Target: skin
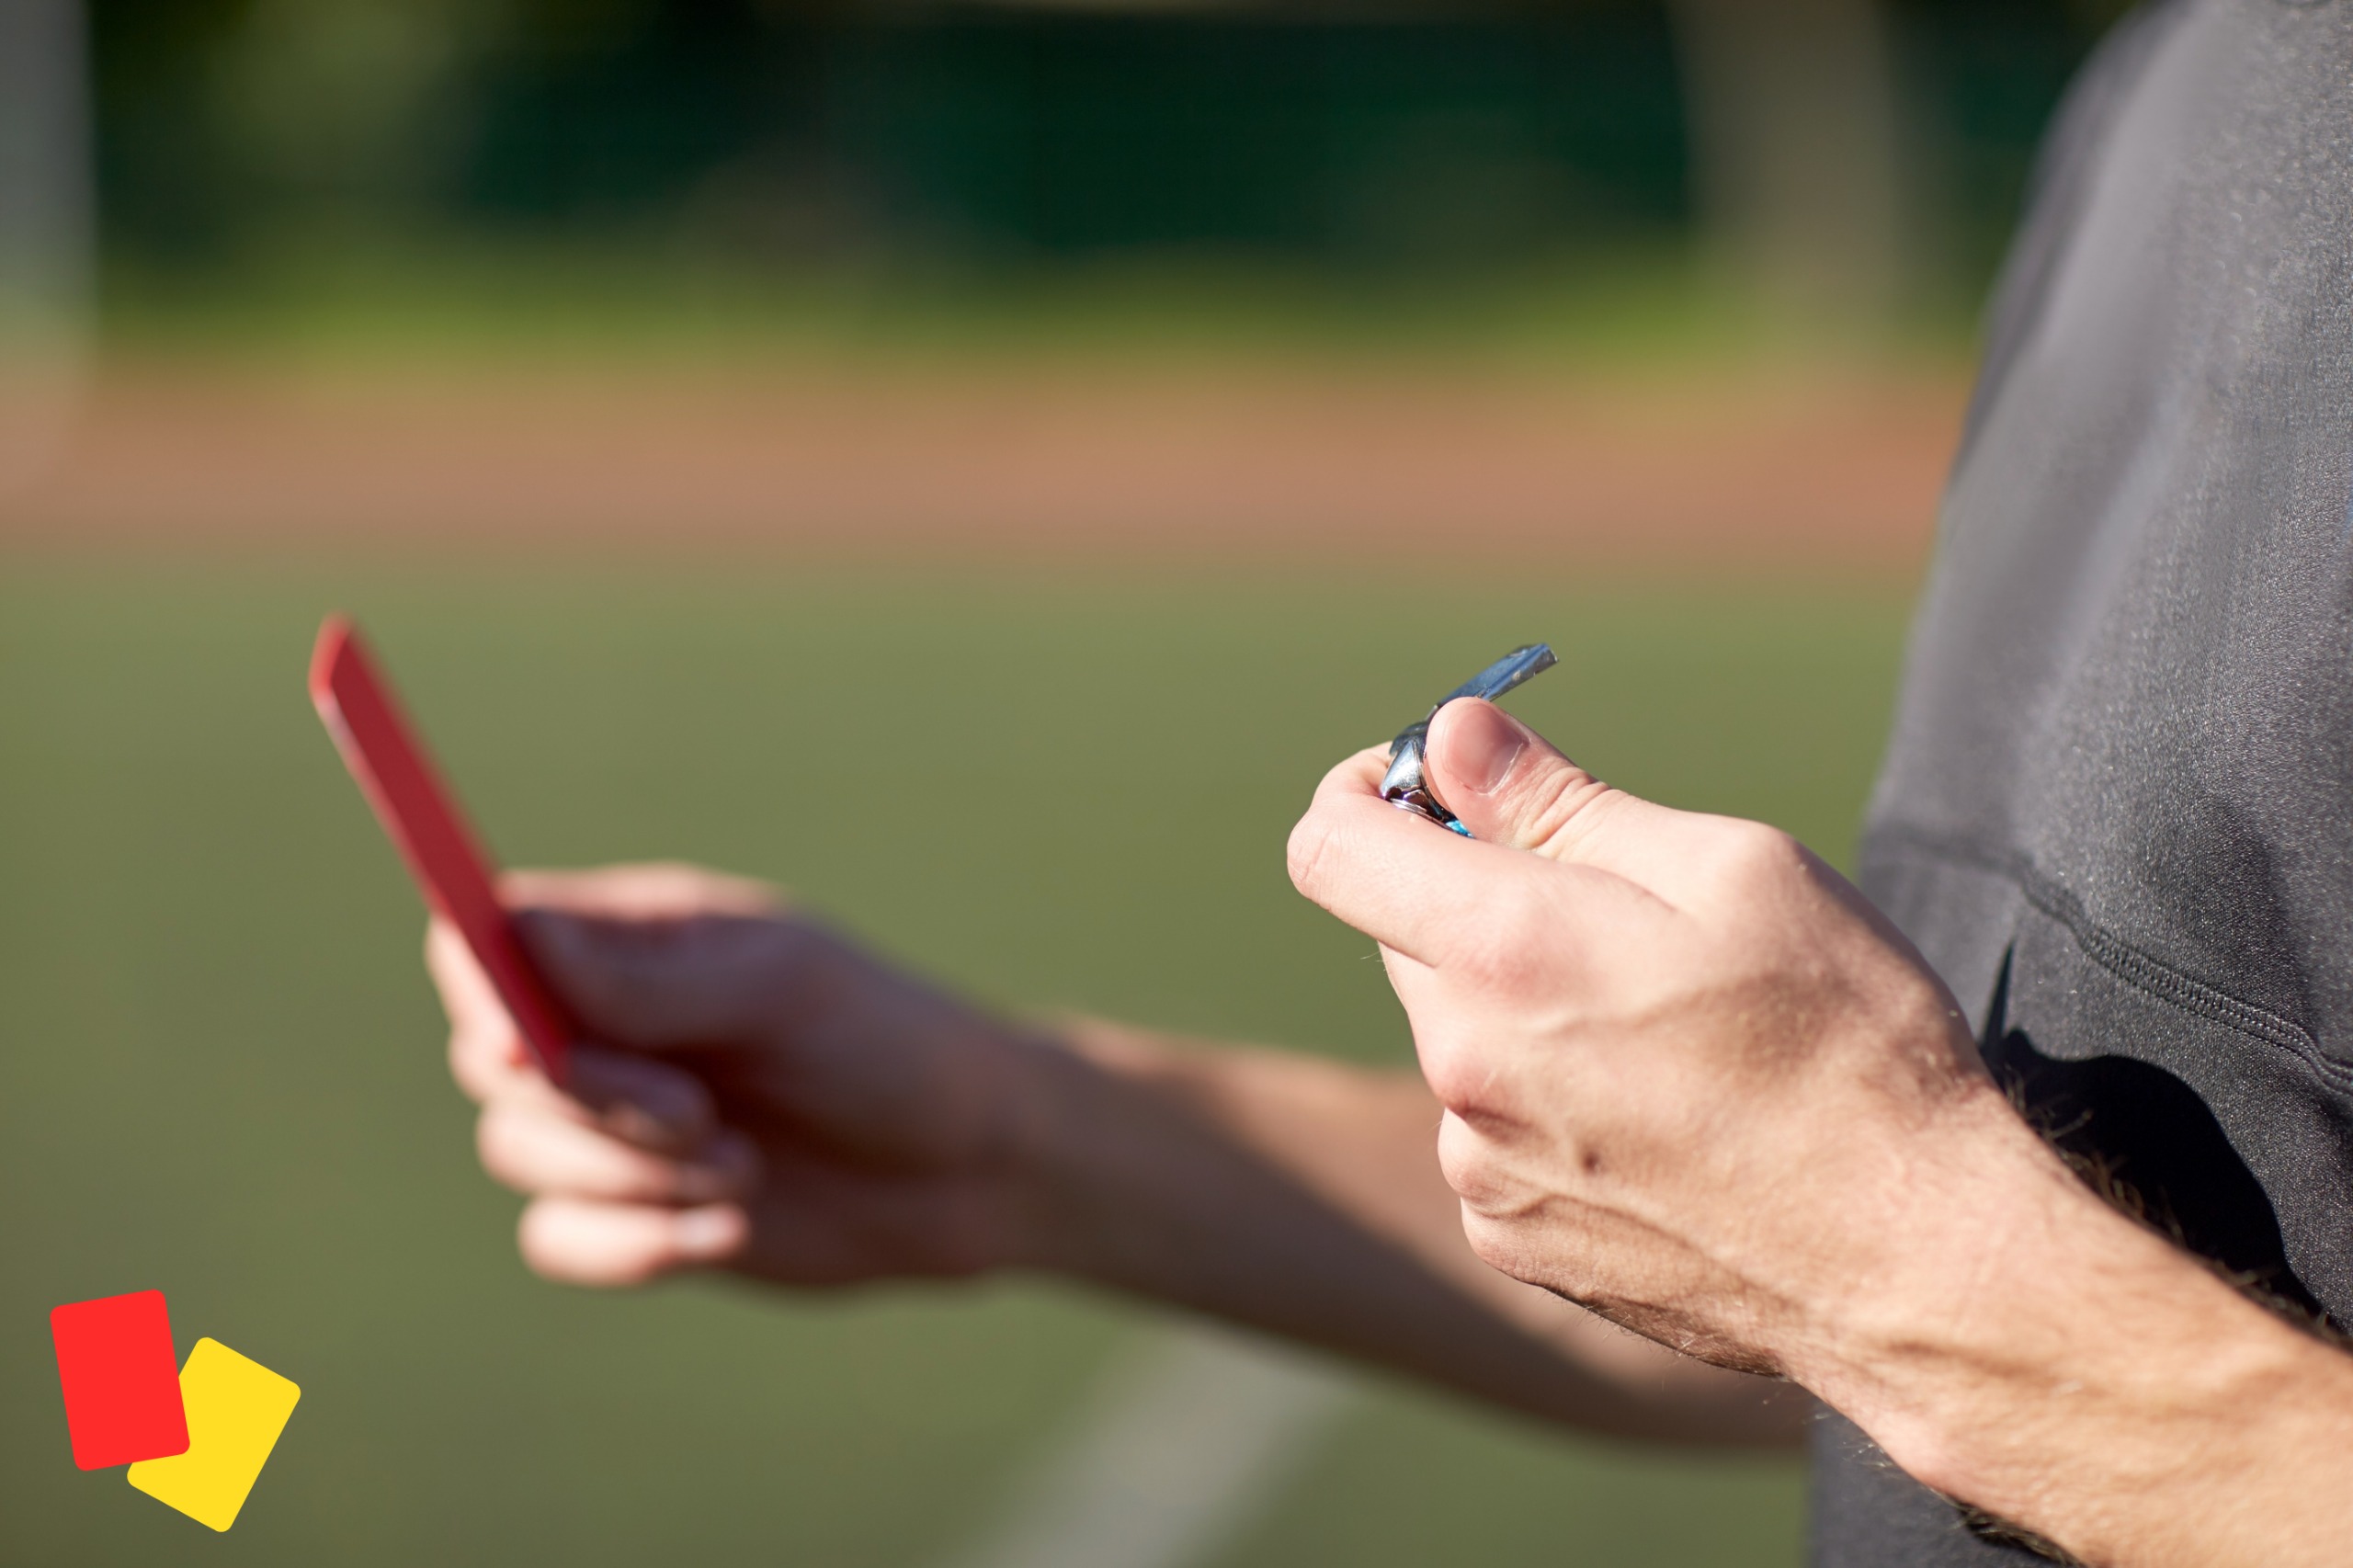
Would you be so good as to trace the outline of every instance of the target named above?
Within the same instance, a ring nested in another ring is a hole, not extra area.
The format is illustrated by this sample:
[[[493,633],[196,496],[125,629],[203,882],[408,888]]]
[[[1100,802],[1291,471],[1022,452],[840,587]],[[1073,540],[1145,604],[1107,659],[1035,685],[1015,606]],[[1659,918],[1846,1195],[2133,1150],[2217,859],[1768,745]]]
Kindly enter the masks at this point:
[[[528,940],[590,1035],[566,1093],[540,1077],[460,943],[436,929],[427,954],[453,1018],[452,1065],[482,1108],[483,1164],[531,1199],[520,1226],[525,1259],[550,1278],[615,1286],[705,1267],[803,1288],[1022,1269],[1053,1273],[1235,1319],[1574,1426],[1640,1438],[1757,1446],[1793,1441],[1808,1391],[1850,1416],[1918,1479],[2101,1565],[2340,1562],[2353,1533],[2353,1361],[2262,1309],[2082,1186],[1988,1080],[1951,996],[1856,890],[1787,836],[1756,824],[1670,811],[1608,788],[1491,705],[1458,701],[1432,726],[1429,778],[1477,838],[1450,835],[1378,800],[1381,752],[1352,756],[1328,775],[1290,846],[1301,891],[1377,941],[1415,1036],[1423,1082],[1270,1052],[1206,1049],[1086,1020],[1031,1028],[991,1017],[877,961],[752,885],[679,867],[518,877],[509,889]]]
[[[1804,1406],[1786,1388],[1677,1356],[1486,1267],[1472,1253],[1431,1149],[1440,1109],[1420,1080],[1283,1053],[1204,1047],[1087,1019],[1022,1028],[941,995],[790,911],[767,888],[683,866],[639,866],[509,879],[524,937],[598,1044],[578,1044],[566,1093],[548,1085],[455,932],[435,926],[426,956],[453,1022],[449,1053],[457,1080],[481,1106],[477,1146],[490,1174],[530,1197],[518,1228],[524,1259],[549,1278],[618,1287],[704,1266],[802,1290],[1020,1270],[1048,1272],[1219,1315],[1425,1378],[1552,1420],[1633,1438],[1738,1447],[1796,1442]]]

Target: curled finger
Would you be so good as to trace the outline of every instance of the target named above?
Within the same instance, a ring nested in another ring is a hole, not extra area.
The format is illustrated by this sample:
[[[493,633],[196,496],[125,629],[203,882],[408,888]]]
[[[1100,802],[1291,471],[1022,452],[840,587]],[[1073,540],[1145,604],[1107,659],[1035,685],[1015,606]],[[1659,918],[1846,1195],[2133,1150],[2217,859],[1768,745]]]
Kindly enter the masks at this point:
[[[542,1197],[528,1206],[518,1224],[518,1244],[526,1264],[543,1277],[562,1282],[605,1287],[637,1285],[681,1269],[722,1264],[738,1256],[748,1243],[751,1228],[743,1208],[730,1202],[685,1209],[561,1197]]]
[[[1385,801],[1379,795],[1382,752],[1375,748],[1348,758],[1327,774],[1289,842],[1289,869],[1299,892],[1384,947],[1429,967],[1444,970],[1466,960],[1485,961],[1504,944],[1520,937],[1528,913],[1538,910],[1573,930],[1605,914],[1632,888],[1609,873],[1551,863],[1506,846],[1464,838]]]
[[[742,1197],[756,1180],[758,1158],[750,1142],[738,1133],[722,1131],[688,1156],[654,1153],[584,1123],[503,1100],[485,1108],[477,1126],[477,1148],[485,1169],[497,1180],[520,1191],[606,1199],[688,1204]]]

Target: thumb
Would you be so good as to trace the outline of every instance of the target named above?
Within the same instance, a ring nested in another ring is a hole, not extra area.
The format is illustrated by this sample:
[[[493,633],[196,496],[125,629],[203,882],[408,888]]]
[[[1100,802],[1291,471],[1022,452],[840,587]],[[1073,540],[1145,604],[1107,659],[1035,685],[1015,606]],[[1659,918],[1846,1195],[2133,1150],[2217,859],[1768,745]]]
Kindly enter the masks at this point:
[[[1426,748],[1425,772],[1438,797],[1477,839],[1627,874],[1636,869],[1611,854],[1612,824],[1626,816],[1661,811],[1602,783],[1511,715],[1483,699],[1463,699],[1446,704],[1431,723]]]

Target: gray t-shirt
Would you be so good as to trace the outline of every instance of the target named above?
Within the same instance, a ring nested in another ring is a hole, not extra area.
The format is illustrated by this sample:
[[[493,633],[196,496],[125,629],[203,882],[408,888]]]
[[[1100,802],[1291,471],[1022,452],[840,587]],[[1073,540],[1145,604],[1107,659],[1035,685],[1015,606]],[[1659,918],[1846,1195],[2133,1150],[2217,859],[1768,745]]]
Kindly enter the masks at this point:
[[[1864,840],[1864,887],[1927,955],[1982,1028],[1989,1059],[2077,1149],[2098,1153],[2189,1245],[2246,1274],[2290,1305],[2353,1323],[2353,0],[2173,0],[2127,22],[2071,95],[1998,297],[1980,390],[1949,494],[1935,574],[1916,626],[1898,722]],[[1815,1561],[1824,1568],[1946,1568],[2031,1561],[1893,1469],[1852,1425],[1825,1416],[1816,1440]]]

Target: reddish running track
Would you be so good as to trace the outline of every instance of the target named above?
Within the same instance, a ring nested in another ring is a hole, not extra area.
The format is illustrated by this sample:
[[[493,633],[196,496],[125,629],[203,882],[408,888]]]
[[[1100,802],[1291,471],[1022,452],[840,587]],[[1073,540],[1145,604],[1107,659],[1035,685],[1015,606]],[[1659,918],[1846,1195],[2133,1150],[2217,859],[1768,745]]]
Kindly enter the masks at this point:
[[[1960,377],[1941,371],[1687,372],[1610,379],[1405,366],[1161,369],[1051,366],[641,368],[604,365],[316,371],[280,367],[112,366],[95,381],[59,450],[0,494],[0,544],[63,546],[424,544],[437,549],[573,541],[603,547],[775,549],[841,558],[1068,552],[1083,556],[1534,559],[1670,564],[1827,563],[1909,572],[1924,559],[1963,402]]]

